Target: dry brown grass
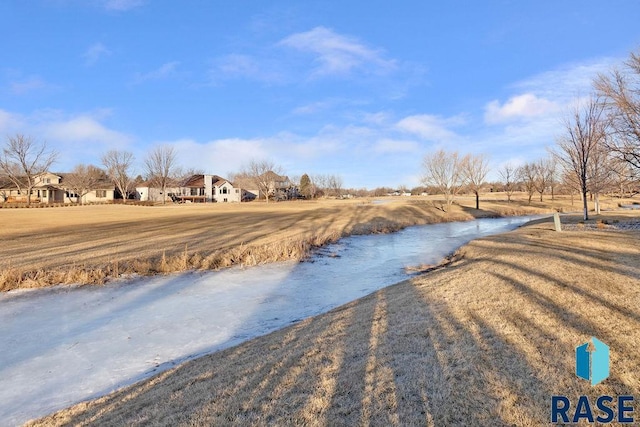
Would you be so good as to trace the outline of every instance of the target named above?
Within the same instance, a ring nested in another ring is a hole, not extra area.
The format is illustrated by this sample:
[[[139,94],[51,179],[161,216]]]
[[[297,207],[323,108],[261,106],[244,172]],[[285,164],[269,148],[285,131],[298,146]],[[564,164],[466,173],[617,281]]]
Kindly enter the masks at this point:
[[[578,395],[640,395],[640,356],[637,350],[640,340],[640,232],[590,231],[554,232],[552,222],[547,219],[509,233],[475,240],[459,250],[453,263],[415,279],[392,286],[330,312],[226,350],[187,363],[94,401],[83,403],[40,420],[31,425],[312,425],[502,425],[539,426],[549,422],[551,395],[567,395],[575,402]],[[574,348],[594,335],[611,346],[611,377],[595,388],[574,375]]]
[[[148,275],[194,269],[215,269],[237,264],[252,265],[274,261],[305,258],[311,248],[328,243],[347,235],[394,231],[409,225],[458,220],[467,220],[476,217],[520,214],[547,211],[553,206],[532,207],[498,201],[484,202],[481,211],[469,208],[468,200],[464,199],[447,214],[434,207],[435,200],[431,198],[388,198],[384,204],[375,204],[368,200],[330,200],[306,202],[186,205],[172,205],[149,207],[116,205],[86,206],[46,209],[0,209],[0,291],[57,284],[101,284],[110,278],[126,274]]]

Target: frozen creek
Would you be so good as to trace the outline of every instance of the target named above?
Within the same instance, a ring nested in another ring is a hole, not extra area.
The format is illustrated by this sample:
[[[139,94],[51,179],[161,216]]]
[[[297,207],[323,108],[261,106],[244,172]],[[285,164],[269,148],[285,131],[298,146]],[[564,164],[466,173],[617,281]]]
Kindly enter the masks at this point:
[[[197,272],[113,282],[102,287],[62,287],[0,294],[0,426],[14,426],[84,400],[97,397],[171,367],[183,361],[228,347],[286,326],[303,318],[316,315],[407,278],[404,267],[438,262],[445,256],[472,239],[513,229],[527,221],[531,217],[513,217],[411,227],[393,234],[348,237],[321,250],[308,263],[286,262],[243,269],[233,268],[218,272]]]

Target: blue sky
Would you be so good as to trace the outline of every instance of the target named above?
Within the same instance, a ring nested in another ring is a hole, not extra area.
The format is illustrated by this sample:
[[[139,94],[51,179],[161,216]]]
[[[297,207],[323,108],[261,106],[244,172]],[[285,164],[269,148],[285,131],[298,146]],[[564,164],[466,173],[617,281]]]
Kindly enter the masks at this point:
[[[99,164],[100,154],[112,148],[134,151],[140,174],[145,154],[156,144],[174,144],[181,165],[221,175],[237,171],[250,159],[272,159],[291,176],[319,173],[342,175],[346,187],[419,185],[423,155],[438,148],[488,154],[495,169],[506,163],[540,158],[561,131],[561,119],[573,101],[590,93],[592,77],[623,61],[632,50],[640,49],[640,3],[635,0],[589,1],[396,1],[344,1],[82,0],[9,0],[0,2],[0,136],[23,133],[45,142],[61,154],[54,170],[68,171],[77,163]]]

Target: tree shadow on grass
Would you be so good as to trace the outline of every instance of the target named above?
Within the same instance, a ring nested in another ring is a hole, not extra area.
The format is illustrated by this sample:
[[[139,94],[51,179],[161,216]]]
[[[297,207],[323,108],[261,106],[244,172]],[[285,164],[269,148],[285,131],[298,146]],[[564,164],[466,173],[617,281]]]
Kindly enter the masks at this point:
[[[240,425],[297,424],[332,425],[509,425],[510,421],[500,411],[502,397],[498,387],[487,387],[488,381],[525,400],[532,387],[550,395],[547,385],[536,379],[535,370],[522,353],[475,313],[469,311],[466,322],[439,300],[410,282],[404,282],[322,315],[233,348],[185,363],[177,368],[119,391],[86,406],[73,415],[58,418],[59,425],[176,424],[203,425],[235,424]],[[505,370],[501,363],[509,362],[509,369]]]

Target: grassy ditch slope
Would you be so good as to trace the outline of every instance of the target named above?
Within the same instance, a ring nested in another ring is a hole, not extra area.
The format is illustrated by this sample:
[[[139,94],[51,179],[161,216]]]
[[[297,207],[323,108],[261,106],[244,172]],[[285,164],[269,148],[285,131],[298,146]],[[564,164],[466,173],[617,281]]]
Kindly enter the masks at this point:
[[[469,219],[479,216],[542,212],[546,209],[505,203],[487,203],[485,210],[478,211],[457,204],[447,215],[428,199],[388,198],[382,203],[374,203],[368,200],[334,200],[276,203],[165,205],[149,207],[114,205],[67,207],[44,209],[0,209],[0,291],[58,284],[100,284],[111,278],[133,273],[145,275],[195,269],[215,269],[237,264],[252,265],[274,261],[304,258],[312,247],[328,243],[347,235],[393,231],[409,225]]]
[[[32,425],[291,425],[503,425],[536,426],[549,423],[551,395],[567,395],[576,403],[578,395],[634,395],[640,399],[640,249],[640,231],[618,231],[603,229],[554,232],[551,220],[544,220],[512,232],[476,240],[461,248],[449,265],[388,288],[324,314],[226,350],[190,362],[102,398],[80,404],[38,421]],[[574,349],[594,335],[611,347],[611,376],[595,388],[575,375]]]

